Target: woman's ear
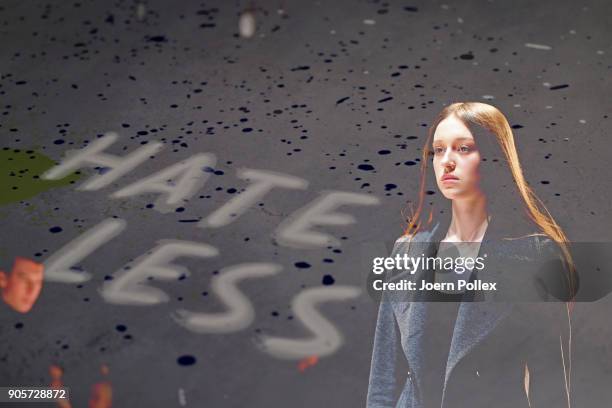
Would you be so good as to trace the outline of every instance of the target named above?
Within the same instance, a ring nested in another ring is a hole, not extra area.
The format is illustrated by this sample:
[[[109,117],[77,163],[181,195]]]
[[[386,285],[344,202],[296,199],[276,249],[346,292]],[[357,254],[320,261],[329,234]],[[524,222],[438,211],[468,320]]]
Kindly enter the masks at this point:
[[[8,282],[8,278],[6,273],[5,272],[0,270],[0,288],[3,289],[7,286]]]

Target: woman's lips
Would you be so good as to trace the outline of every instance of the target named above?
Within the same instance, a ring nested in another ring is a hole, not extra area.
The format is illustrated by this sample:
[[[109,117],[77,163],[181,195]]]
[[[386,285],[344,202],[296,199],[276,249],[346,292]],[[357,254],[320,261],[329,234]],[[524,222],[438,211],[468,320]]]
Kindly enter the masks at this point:
[[[456,182],[459,180],[456,176],[450,175],[444,175],[441,179],[442,183],[447,183]]]

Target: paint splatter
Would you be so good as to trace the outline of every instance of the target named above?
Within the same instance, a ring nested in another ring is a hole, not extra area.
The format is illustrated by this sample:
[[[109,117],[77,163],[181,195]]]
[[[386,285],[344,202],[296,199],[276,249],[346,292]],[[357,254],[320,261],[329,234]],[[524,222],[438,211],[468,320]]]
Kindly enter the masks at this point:
[[[525,47],[542,50],[551,50],[552,48],[553,47],[546,45],[542,44],[528,43],[524,43]]]
[[[50,158],[44,155],[31,150],[16,149],[5,147],[0,152],[0,206],[6,204],[23,200],[33,197],[42,192],[56,188],[63,187],[74,183],[80,178],[80,172],[73,173],[59,180],[50,181],[41,179],[40,176],[47,170],[54,166],[55,162]]]
[[[196,359],[194,356],[188,355],[182,355],[177,359],[177,363],[182,366],[190,366],[195,364],[196,363]]]
[[[312,367],[318,363],[318,356],[314,355],[313,356],[309,356],[302,359],[298,362],[298,371],[303,372],[310,367]]]
[[[180,406],[185,406],[186,404],[186,400],[185,391],[183,388],[179,388],[178,393],[178,398]]]
[[[335,281],[335,280],[331,275],[327,274],[323,276],[322,280],[322,284],[325,285],[333,285]]]
[[[309,263],[301,261],[294,263],[294,266],[297,268],[302,269],[306,269],[311,267],[311,265]]]

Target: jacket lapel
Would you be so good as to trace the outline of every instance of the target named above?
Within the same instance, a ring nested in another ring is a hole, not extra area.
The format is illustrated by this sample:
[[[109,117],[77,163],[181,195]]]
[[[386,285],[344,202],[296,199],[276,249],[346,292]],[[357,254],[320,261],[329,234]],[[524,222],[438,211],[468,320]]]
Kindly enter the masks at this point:
[[[445,375],[442,399],[442,406],[444,406],[444,400],[447,383],[453,370],[458,363],[463,358],[494,329],[501,320],[508,316],[512,309],[512,305],[508,303],[476,302],[462,302],[459,308],[448,357]]]
[[[436,318],[430,315],[430,309],[426,293],[420,291],[412,295],[409,302],[402,303],[403,307],[407,308],[406,312],[407,328],[408,326],[407,352],[406,356],[410,370],[413,374],[413,379],[416,383],[418,389],[420,386],[420,382],[423,365],[423,345],[427,340],[425,336],[424,326],[427,319]],[[411,256],[436,256],[439,241],[443,238],[446,231],[442,231],[439,221],[430,231],[423,231],[416,241],[411,243],[407,251]],[[428,269],[421,267],[412,275],[406,277],[418,282],[422,279],[425,279]],[[399,307],[400,303],[396,305]]]
[[[497,326],[499,322],[509,315],[513,308],[512,303],[490,301],[462,302],[459,307],[447,361],[442,397],[442,405],[444,407],[446,387],[453,370],[459,362]],[[490,222],[479,250],[478,257],[487,254],[487,265],[496,265],[496,250],[495,245],[499,243],[500,236],[495,228],[495,222]],[[478,278],[492,277],[497,271],[494,269],[487,271],[487,267],[479,273]]]

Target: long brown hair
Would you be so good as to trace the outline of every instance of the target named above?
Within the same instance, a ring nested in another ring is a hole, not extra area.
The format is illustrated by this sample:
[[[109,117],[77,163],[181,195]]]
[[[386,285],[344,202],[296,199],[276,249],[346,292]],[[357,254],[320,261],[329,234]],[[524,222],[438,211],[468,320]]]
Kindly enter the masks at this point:
[[[515,144],[512,130],[506,118],[498,109],[491,105],[478,102],[457,102],[444,108],[429,129],[428,136],[424,146],[420,168],[420,184],[417,209],[410,208],[412,213],[409,217],[404,217],[408,224],[404,231],[404,236],[412,237],[421,229],[432,222],[433,214],[433,209],[430,209],[426,222],[423,218],[426,190],[426,179],[429,161],[432,156],[431,145],[435,131],[439,123],[451,115],[455,115],[460,120],[470,129],[482,128],[495,136],[498,145],[502,152],[527,216],[538,229],[557,243],[566,261],[568,285],[571,294],[575,294],[576,284],[575,268],[568,245],[569,241],[562,229],[556,222],[544,204],[537,196],[525,180]]]

